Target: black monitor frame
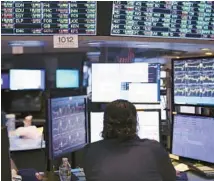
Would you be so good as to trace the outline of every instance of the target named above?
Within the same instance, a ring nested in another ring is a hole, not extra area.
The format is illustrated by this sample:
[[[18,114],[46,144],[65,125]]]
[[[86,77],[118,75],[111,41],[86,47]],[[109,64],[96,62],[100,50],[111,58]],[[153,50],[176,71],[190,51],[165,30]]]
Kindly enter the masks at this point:
[[[9,82],[9,89],[12,91],[24,91],[39,90],[43,91],[46,89],[46,85],[47,79],[46,81],[47,77],[47,73],[45,68],[40,68],[42,69],[38,68],[32,68],[34,69],[30,68],[13,68],[9,70],[9,79],[10,77]],[[11,70],[39,70],[44,72],[44,89],[22,89],[12,90],[10,87],[11,82],[10,78],[11,80],[11,75],[10,74]]]
[[[182,113],[178,113],[180,114],[174,113],[172,116],[172,125],[171,129],[170,142],[170,153],[173,154],[172,152],[173,148],[173,140],[174,124],[174,116],[177,115],[191,116],[195,116],[209,118],[213,118],[209,116],[200,115],[198,114]],[[189,162],[204,163],[207,165],[207,164],[209,165],[213,165],[213,163],[208,162],[201,160],[199,160],[191,158],[181,156],[177,155],[175,156],[179,156],[180,159],[185,162],[185,161]]]
[[[161,110],[159,109],[137,109],[137,112],[158,112],[159,114],[159,137],[160,143],[162,143],[161,132]],[[89,143],[91,143],[91,113],[100,113],[105,111],[103,110],[93,110],[95,111],[90,111],[88,118],[89,118]]]
[[[197,104],[175,104],[174,99],[174,62],[176,61],[180,61],[191,60],[189,59],[194,60],[194,59],[196,60],[201,59],[214,58],[214,56],[200,56],[202,57],[198,56],[200,57],[192,57],[182,58],[176,59],[172,59],[171,68],[172,72],[171,77],[172,75],[172,87],[171,89],[172,93],[171,91],[172,96],[171,101],[173,109],[174,112],[174,107],[177,106],[187,106],[202,107],[206,107],[211,108],[209,107],[214,107],[214,105],[210,105],[202,104],[203,105]]]
[[[60,98],[75,97],[82,96],[84,97],[85,109],[85,122],[86,138],[85,137],[86,143],[82,145],[76,146],[70,153],[77,151],[77,150],[82,148],[86,145],[88,144],[88,110],[87,112],[88,108],[87,103],[88,102],[87,97],[86,95],[64,96],[65,97],[54,95],[56,96],[50,97],[46,101],[47,113],[47,117],[46,122],[47,130],[48,130],[46,134],[47,138],[46,145],[48,157],[49,160],[53,160],[67,153],[63,153],[56,156],[53,155],[52,138],[52,131],[51,110],[51,99]]]

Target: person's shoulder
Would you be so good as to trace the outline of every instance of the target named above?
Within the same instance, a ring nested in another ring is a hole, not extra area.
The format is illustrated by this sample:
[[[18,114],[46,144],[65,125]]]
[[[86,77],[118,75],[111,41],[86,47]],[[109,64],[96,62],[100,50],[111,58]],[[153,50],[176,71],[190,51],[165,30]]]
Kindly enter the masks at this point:
[[[140,139],[139,143],[140,141],[140,144],[144,145],[148,147],[151,147],[153,149],[162,149],[162,145],[157,141],[156,140],[144,139]]]
[[[85,149],[88,149],[101,146],[101,145],[105,144],[105,141],[103,140],[101,140],[99,141],[87,144],[85,147]]]

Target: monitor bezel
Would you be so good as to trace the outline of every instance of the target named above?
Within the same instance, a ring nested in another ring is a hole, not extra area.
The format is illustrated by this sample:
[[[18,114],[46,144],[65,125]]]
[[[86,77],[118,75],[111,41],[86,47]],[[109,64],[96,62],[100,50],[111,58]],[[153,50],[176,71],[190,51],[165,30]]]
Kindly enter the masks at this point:
[[[71,96],[59,97],[55,96],[51,97],[47,100],[48,112],[48,118],[47,122],[48,130],[49,133],[47,133],[48,142],[46,143],[48,150],[48,156],[50,160],[53,160],[62,156],[69,153],[72,153],[84,147],[88,144],[89,141],[88,136],[88,114],[87,97],[86,95],[74,95],[76,96]],[[67,98],[70,97],[82,97],[84,98],[85,108],[85,126],[86,134],[85,143],[77,146],[72,149],[68,150],[70,151],[65,152],[55,155],[53,151],[53,144],[52,123],[51,108],[52,100],[54,99],[63,98]]]
[[[210,116],[196,114],[184,113],[174,113],[172,116],[172,123],[170,141],[170,153],[175,155],[173,152],[173,137],[174,133],[173,135],[174,131],[174,119],[175,115],[191,116],[201,117],[208,118],[213,118]],[[212,164],[213,165],[214,163],[205,161],[204,160],[200,160],[189,157],[180,156],[181,155],[177,155],[175,156],[179,156],[180,159],[183,160],[192,161],[198,163],[204,163],[210,165],[208,164]]]
[[[174,85],[175,87],[174,80],[174,62],[177,61],[183,61],[191,59],[192,60],[203,59],[207,59],[214,58],[214,56],[201,56],[197,57],[189,57],[183,58],[171,59],[172,62],[171,65],[172,74],[171,72],[172,83],[172,87],[171,89],[172,93],[171,91],[172,96],[171,101],[173,108],[176,106],[187,106],[202,107],[208,107],[206,108],[214,107],[214,103],[213,105],[207,104],[177,104],[173,101],[175,100],[174,97]]]
[[[162,135],[161,132],[161,109],[137,109],[137,112],[158,112],[159,116],[159,143],[161,143],[162,145],[163,141],[161,135]],[[89,143],[93,143],[95,142],[91,142],[91,114],[94,113],[104,113],[104,110],[95,110],[90,112],[88,118],[89,116]],[[101,141],[100,139],[99,141]],[[137,131],[138,133],[138,130]]]
[[[27,68],[13,68],[9,70],[9,81],[10,85],[9,83],[9,89],[12,91],[19,91],[34,90],[40,90],[44,91],[46,88],[46,77],[47,77],[46,73],[46,69],[44,68],[37,68],[33,69]],[[44,88],[38,89],[33,89],[35,88],[31,89],[33,88],[21,89],[11,89],[11,75],[10,77],[11,71],[13,71],[14,70],[30,70],[28,71],[33,70],[31,71],[37,70],[38,72],[38,70],[43,72],[44,78],[43,82],[44,80]]]
[[[138,62],[124,63],[120,63],[116,62],[106,63],[99,62],[97,63],[92,63],[91,66],[91,78],[92,80],[93,70],[93,65],[97,64],[102,65],[100,64],[104,65],[107,64],[105,65],[114,64],[120,64],[118,65],[123,64],[121,65],[126,64],[134,64],[139,63],[137,64],[147,63],[148,65],[151,64],[156,64],[160,66],[162,64],[158,63],[154,63],[142,62]],[[134,104],[160,104],[161,102],[161,94],[160,79],[161,79],[159,75],[159,77],[159,81],[156,83],[159,87],[158,86],[159,92],[158,96],[159,100],[160,101],[154,102],[131,102]],[[92,82],[91,85],[92,94],[91,97],[91,102],[98,104],[103,104],[103,103],[105,104],[113,101],[114,100],[110,101],[93,101],[93,80],[90,81]],[[160,74],[161,69],[160,68],[159,74]],[[118,99],[120,99],[119,97]]]
[[[81,80],[80,75],[81,73],[79,69],[71,68],[57,68],[56,70],[55,81],[55,85],[56,89],[79,89],[77,88],[81,87],[81,82],[80,78]],[[78,73],[78,87],[58,87],[57,84],[57,71],[77,71]]]

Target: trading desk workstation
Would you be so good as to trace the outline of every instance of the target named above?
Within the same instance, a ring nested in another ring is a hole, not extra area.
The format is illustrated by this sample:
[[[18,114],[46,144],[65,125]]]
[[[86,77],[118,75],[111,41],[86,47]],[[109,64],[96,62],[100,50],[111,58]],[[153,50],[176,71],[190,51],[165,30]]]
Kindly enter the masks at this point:
[[[4,181],[15,180],[14,174],[11,175],[11,168],[9,158],[13,159],[19,171],[33,168],[41,174],[44,180],[59,180],[57,172],[62,157],[67,157],[72,164],[72,173],[81,180],[85,180],[84,172],[81,168],[83,155],[82,150],[87,144],[102,140],[101,134],[103,127],[103,116],[105,108],[108,103],[117,99],[124,99],[133,103],[137,107],[138,123],[138,136],[142,139],[146,138],[158,141],[164,146],[171,156],[172,162],[176,170],[185,173],[187,177],[178,180],[202,181],[209,180],[214,181],[214,58],[214,8],[214,1],[108,1],[61,1],[44,2],[32,1],[1,1],[2,22],[1,27],[2,56],[1,79],[2,111],[6,116],[4,126],[2,120],[2,154],[4,165]],[[78,39],[73,49],[71,39]]]

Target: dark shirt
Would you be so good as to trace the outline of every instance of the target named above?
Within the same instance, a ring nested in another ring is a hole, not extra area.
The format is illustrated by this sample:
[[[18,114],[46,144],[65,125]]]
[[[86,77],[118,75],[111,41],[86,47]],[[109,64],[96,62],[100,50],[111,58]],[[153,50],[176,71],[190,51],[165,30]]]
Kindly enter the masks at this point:
[[[128,141],[121,141],[113,139],[109,140],[104,140],[87,145],[84,150],[84,157],[83,166],[87,181],[175,181],[176,177],[176,173],[174,168],[166,151],[158,142],[145,139],[142,140],[137,137],[133,139]]]

